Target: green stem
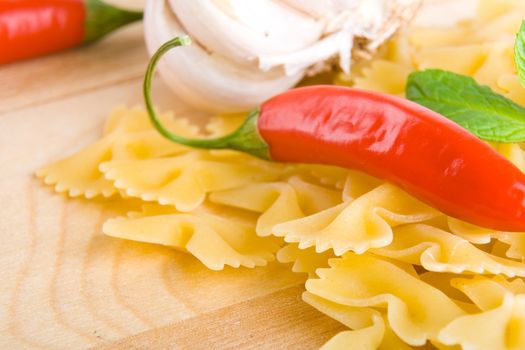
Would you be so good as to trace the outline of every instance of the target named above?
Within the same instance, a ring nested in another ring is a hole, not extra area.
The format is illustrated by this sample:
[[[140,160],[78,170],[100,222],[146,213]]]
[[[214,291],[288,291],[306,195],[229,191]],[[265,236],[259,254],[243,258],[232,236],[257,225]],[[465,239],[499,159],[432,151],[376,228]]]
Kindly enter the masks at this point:
[[[270,159],[267,145],[260,135],[257,129],[257,121],[259,114],[259,109],[253,110],[241,126],[236,130],[229,134],[222,137],[211,139],[190,139],[172,133],[161,123],[153,105],[151,94],[151,84],[156,65],[162,56],[172,48],[191,44],[191,38],[187,36],[181,36],[168,41],[161,46],[154,54],[151,58],[146,71],[143,86],[143,91],[146,108],[153,126],[166,138],[176,143],[196,148],[213,149],[232,149],[242,151],[264,159]]]
[[[85,28],[84,43],[90,43],[95,41],[115,30],[125,25],[143,19],[143,13],[138,11],[131,11],[118,8],[108,4],[100,0],[85,0],[86,12],[86,17],[84,25]]]

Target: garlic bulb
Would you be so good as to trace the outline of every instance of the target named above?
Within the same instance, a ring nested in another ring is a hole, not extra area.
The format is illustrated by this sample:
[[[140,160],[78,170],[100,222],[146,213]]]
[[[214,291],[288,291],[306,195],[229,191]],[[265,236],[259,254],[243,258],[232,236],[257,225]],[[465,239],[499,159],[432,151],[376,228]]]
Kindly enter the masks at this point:
[[[192,37],[194,45],[169,51],[159,64],[159,72],[167,84],[180,99],[196,109],[215,112],[230,112],[246,110],[258,105],[268,98],[292,87],[304,76],[330,67],[333,60],[337,58],[341,69],[348,72],[353,58],[373,51],[413,15],[422,0],[160,0],[148,0],[145,11],[145,36],[148,49],[151,55],[165,42],[176,36],[186,34]],[[353,47],[358,37],[360,46]]]

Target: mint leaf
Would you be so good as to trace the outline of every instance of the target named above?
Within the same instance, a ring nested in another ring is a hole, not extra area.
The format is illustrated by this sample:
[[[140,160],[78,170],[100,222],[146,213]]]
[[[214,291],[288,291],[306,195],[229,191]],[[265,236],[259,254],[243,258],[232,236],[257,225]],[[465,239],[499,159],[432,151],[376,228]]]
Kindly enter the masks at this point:
[[[515,64],[516,64],[521,84],[525,87],[525,21],[523,21],[520,30],[517,35],[514,48],[515,54]]]
[[[457,123],[482,139],[500,142],[518,142],[525,141],[525,108],[524,108],[503,96],[496,93],[487,86],[480,85],[473,79],[469,77],[442,70],[426,70],[412,73],[408,78],[406,94],[407,98],[441,114]]]

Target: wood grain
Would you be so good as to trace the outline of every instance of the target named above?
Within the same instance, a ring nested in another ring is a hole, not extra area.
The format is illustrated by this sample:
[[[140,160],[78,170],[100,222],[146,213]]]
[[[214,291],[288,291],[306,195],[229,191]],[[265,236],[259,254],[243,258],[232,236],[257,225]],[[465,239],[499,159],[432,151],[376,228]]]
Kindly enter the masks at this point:
[[[89,46],[74,49],[57,54],[50,55],[0,67],[0,86],[4,87],[0,91],[0,113],[11,111],[25,107],[32,106],[89,91],[102,87],[134,80],[141,78],[145,70],[144,64],[147,58],[145,47],[142,36],[142,24],[135,24],[121,30],[117,35],[118,41],[114,36]]]
[[[148,331],[111,344],[102,348],[106,350],[143,349],[171,349],[176,348],[197,350],[204,349],[317,349],[335,334],[345,329],[343,325],[334,320],[322,315],[304,303],[300,301],[300,295],[303,290],[303,286],[295,286],[254,299],[233,305],[178,322],[168,326]],[[291,334],[301,334],[297,337],[290,337]]]
[[[142,72],[146,60],[139,26],[125,30],[101,43],[99,48],[90,47],[0,68],[0,81],[9,83],[10,88],[0,93],[0,200],[3,205],[0,215],[0,276],[0,349],[73,349],[125,346],[141,340],[142,348],[156,348],[156,343],[143,342],[154,337],[162,346],[184,348],[189,344],[216,344],[215,349],[235,343],[238,348],[260,347],[266,343],[265,331],[275,329],[283,347],[298,343],[306,333],[319,344],[337,329],[337,322],[330,321],[299,300],[305,276],[291,273],[289,267],[275,263],[266,268],[248,269],[227,269],[221,272],[211,272],[190,256],[163,247],[122,241],[104,236],[101,232],[101,223],[108,217],[122,214],[137,205],[133,201],[110,204],[69,198],[54,193],[34,178],[33,173],[39,166],[74,152],[99,137],[104,118],[116,104],[140,104]],[[156,80],[156,98],[163,108],[180,108],[172,100],[160,80]],[[171,335],[171,328],[181,333],[176,340]],[[236,319],[245,320],[240,328],[235,328]],[[192,334],[198,328],[200,332],[197,340]],[[87,63],[86,69],[78,68]]]

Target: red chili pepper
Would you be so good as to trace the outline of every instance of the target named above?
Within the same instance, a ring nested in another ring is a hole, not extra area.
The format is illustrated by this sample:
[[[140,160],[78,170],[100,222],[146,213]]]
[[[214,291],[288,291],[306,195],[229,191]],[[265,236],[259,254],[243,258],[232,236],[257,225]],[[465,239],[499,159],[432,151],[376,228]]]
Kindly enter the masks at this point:
[[[97,40],[110,32],[128,23],[142,19],[142,13],[118,9],[99,0],[1,0],[0,5],[0,64],[42,55]]]
[[[358,169],[390,182],[446,214],[480,226],[503,231],[525,231],[525,174],[489,146],[450,120],[413,102],[386,94],[336,86],[314,86],[290,90],[263,103],[260,109],[253,112],[238,130],[222,138],[201,140],[187,139],[171,133],[160,124],[153,109],[149,92],[151,75],[158,59],[172,47],[187,43],[187,38],[177,38],[163,45],[150,61],[144,84],[144,93],[149,114],[154,125],[164,136],[176,142],[194,147],[216,149],[234,149],[250,153],[261,158],[287,162],[318,163]]]

